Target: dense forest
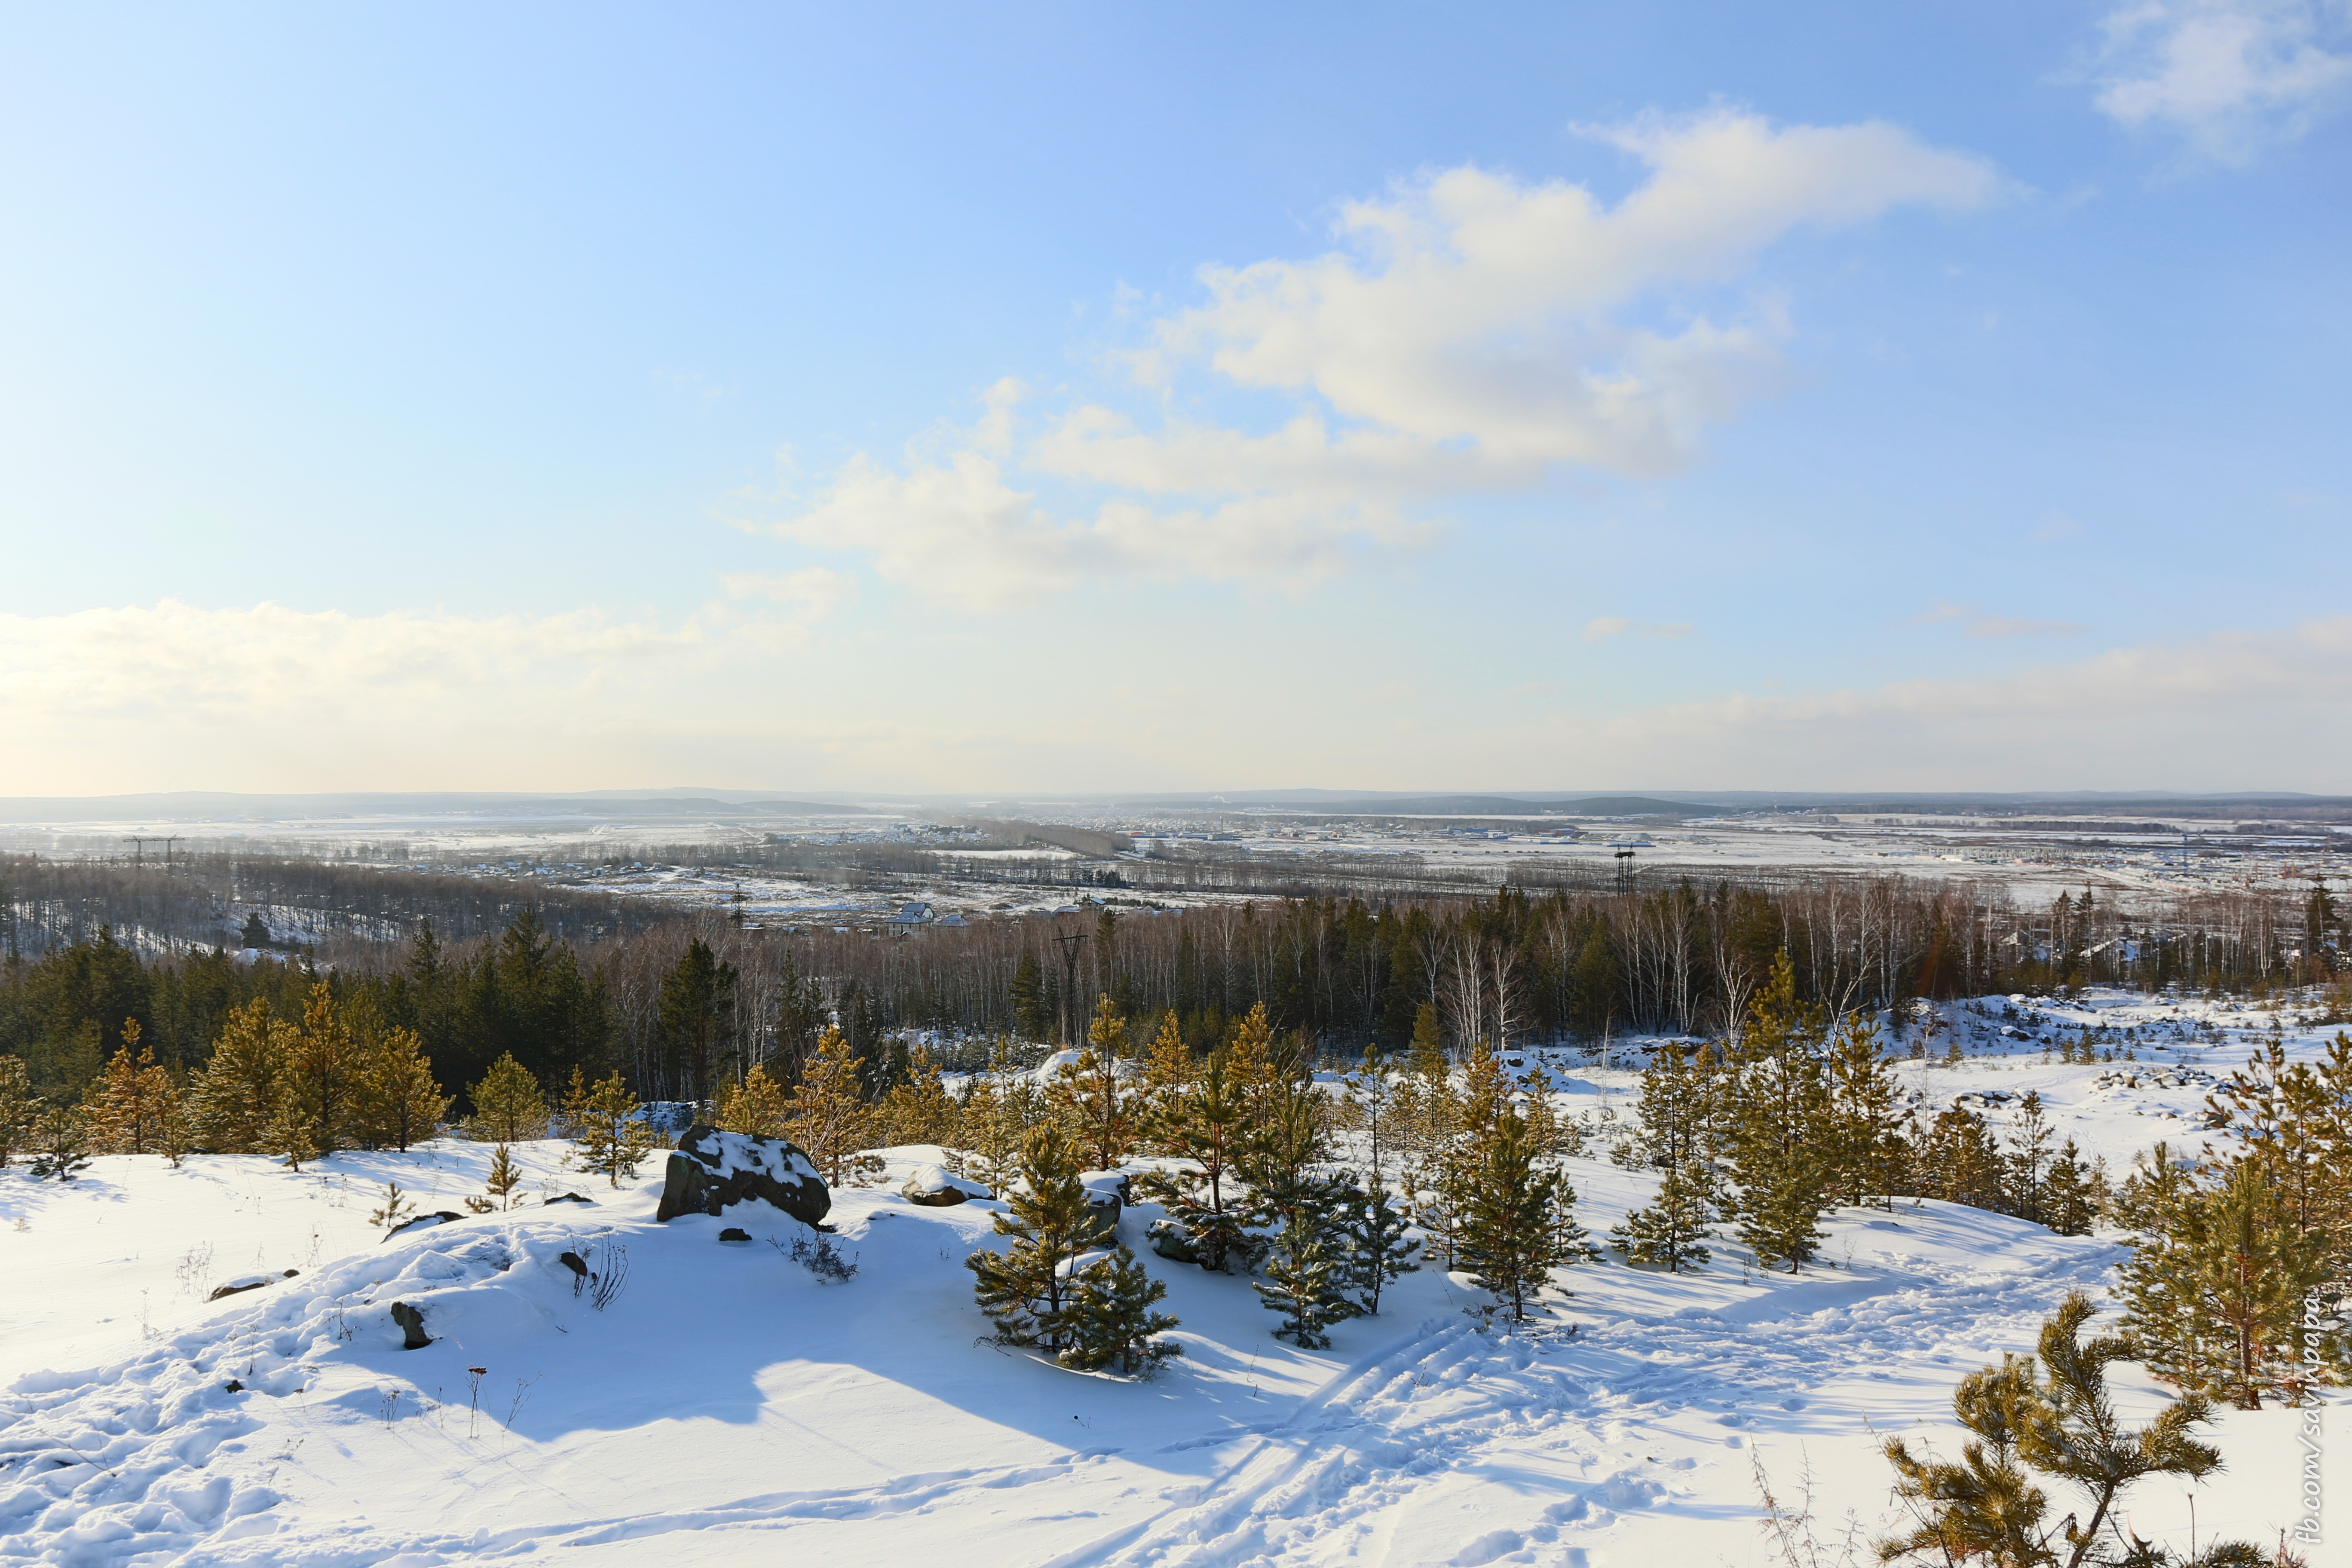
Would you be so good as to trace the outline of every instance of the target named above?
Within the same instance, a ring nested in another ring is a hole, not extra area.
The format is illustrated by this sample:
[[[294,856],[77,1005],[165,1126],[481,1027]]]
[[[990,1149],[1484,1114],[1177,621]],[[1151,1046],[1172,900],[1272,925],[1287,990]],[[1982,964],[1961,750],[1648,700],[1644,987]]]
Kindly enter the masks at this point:
[[[1279,1031],[1328,1056],[1404,1046],[1425,1003],[1453,1046],[1599,1039],[1612,1033],[1722,1033],[1785,951],[1801,998],[1833,1016],[1874,1011],[1902,1037],[1916,1001],[2105,984],[2238,991],[2334,982],[2347,945],[2342,910],[2329,894],[2214,893],[2128,912],[2084,892],[2027,909],[1990,884],[1827,878],[1761,887],[1687,882],[1636,892],[1506,889],[1481,898],[1307,896],[1172,910],[1090,903],[1078,914],[999,920],[905,935],[767,930],[598,890],[280,859],[174,872],[82,865],[78,882],[52,861],[6,861],[8,936],[37,926],[48,940],[11,943],[0,963],[0,1053],[20,1057],[46,1093],[74,1093],[96,1073],[129,1019],[165,1069],[184,1074],[205,1062],[232,1008],[259,996],[290,1017],[320,977],[372,1027],[414,1029],[445,1086],[469,1085],[506,1053],[545,1079],[620,1069],[647,1099],[701,1099],[758,1061],[790,1083],[827,1021],[837,1021],[879,1083],[911,1030],[950,1062],[977,1061],[995,1036],[1039,1044],[1073,1039],[1101,994],[1129,1017],[1173,1014],[1187,1042],[1209,1047],[1261,1002]],[[313,912],[320,941],[269,953],[232,951],[231,899]]]

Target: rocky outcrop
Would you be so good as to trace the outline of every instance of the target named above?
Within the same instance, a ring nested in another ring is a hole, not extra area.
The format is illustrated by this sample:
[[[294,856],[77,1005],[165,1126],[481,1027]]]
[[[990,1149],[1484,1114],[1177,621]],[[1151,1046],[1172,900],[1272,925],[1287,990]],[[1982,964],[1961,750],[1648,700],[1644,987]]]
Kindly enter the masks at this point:
[[[664,1189],[656,1215],[659,1222],[694,1212],[716,1216],[731,1205],[756,1198],[814,1226],[820,1223],[830,1209],[830,1191],[806,1153],[787,1141],[724,1131],[699,1124],[684,1134],[668,1158]]]
[[[412,1230],[425,1228],[459,1220],[462,1215],[449,1211],[437,1211],[419,1215],[387,1231],[385,1240]]]
[[[274,1284],[282,1279],[296,1277],[299,1271],[289,1268],[279,1274],[262,1274],[243,1276],[217,1287],[208,1294],[207,1300],[218,1300],[232,1295]]]
[[[424,1331],[421,1310],[405,1302],[396,1301],[390,1306],[391,1320],[404,1331],[404,1350],[423,1349],[434,1342]]]
[[[900,1188],[900,1195],[909,1202],[923,1206],[950,1206],[972,1200],[988,1200],[993,1194],[982,1184],[954,1175],[939,1164],[925,1164],[916,1168]]]
[[[748,1245],[753,1239],[749,1232],[740,1227],[728,1227],[721,1230],[718,1238],[721,1243],[734,1245]]]
[[[1080,1178],[1087,1194],[1089,1212],[1090,1233],[1096,1239],[1116,1241],[1119,1218],[1129,1197],[1130,1181],[1125,1173],[1113,1171],[1083,1172]]]

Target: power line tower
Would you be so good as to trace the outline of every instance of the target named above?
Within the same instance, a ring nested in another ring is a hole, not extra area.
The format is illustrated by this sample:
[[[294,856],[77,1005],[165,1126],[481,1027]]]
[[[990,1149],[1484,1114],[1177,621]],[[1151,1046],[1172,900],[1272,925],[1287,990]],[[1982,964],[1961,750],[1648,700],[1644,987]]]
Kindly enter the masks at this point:
[[[1633,890],[1635,851],[1630,847],[1621,847],[1615,852],[1616,870],[1616,891],[1621,896],[1630,896]]]
[[[143,866],[143,845],[148,842],[163,842],[160,838],[150,837],[128,836],[122,840],[134,844],[134,865]]]
[[[167,836],[162,839],[165,851],[165,863],[168,870],[172,863],[173,846],[179,840],[180,836]]]
[[[1066,982],[1062,991],[1060,1012],[1062,1044],[1066,1049],[1074,1046],[1072,1021],[1075,1014],[1076,981],[1079,956],[1087,934],[1082,930],[1058,934],[1054,939],[1061,947],[1066,973]]]

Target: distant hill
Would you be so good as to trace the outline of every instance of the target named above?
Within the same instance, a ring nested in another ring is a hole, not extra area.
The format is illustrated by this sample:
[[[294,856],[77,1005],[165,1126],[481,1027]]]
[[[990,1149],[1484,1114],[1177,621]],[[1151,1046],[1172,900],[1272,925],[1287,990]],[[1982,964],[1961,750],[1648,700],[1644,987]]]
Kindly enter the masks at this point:
[[[1411,816],[1490,816],[1520,817],[1536,816],[1701,817],[1730,814],[1733,808],[1697,805],[1643,796],[1554,797],[1531,798],[1465,795],[1329,800],[1313,802],[1256,803],[1236,800],[1230,809],[1246,809],[1253,805],[1278,805],[1279,809],[1310,815]]]

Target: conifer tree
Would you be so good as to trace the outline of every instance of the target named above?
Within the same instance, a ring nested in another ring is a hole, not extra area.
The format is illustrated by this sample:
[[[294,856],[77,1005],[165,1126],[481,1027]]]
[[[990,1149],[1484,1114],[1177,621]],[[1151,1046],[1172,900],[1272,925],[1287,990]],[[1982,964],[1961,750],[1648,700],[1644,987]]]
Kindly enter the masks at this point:
[[[754,1063],[740,1082],[730,1080],[722,1085],[713,1114],[715,1126],[724,1131],[763,1138],[783,1138],[790,1117],[790,1108],[783,1089],[768,1074],[763,1065]]]
[[[1732,1131],[1739,1237],[1767,1268],[1785,1262],[1791,1273],[1813,1257],[1822,1237],[1816,1221],[1830,1194],[1830,1101],[1825,1072],[1818,1051],[1827,1031],[1818,1012],[1798,1001],[1792,965],[1785,951],[1778,954],[1772,977],[1754,996],[1735,1059],[1739,1112]]]
[[[581,1065],[575,1063],[571,1067],[567,1083],[558,1098],[554,1114],[551,1120],[551,1133],[574,1142],[579,1138],[589,1101],[594,1092]]]
[[[441,1093],[417,1033],[404,1026],[386,1030],[365,1055],[358,1085],[356,1121],[362,1141],[370,1147],[390,1147],[403,1152],[435,1136],[452,1101]]]
[[[1170,1218],[1154,1225],[1155,1247],[1164,1254],[1195,1262],[1207,1270],[1227,1272],[1248,1266],[1251,1250],[1238,1189],[1237,1167],[1245,1153],[1248,1128],[1241,1084],[1237,1084],[1225,1050],[1211,1052],[1192,1087],[1174,1101],[1154,1108],[1153,1142],[1181,1164],[1137,1178],[1136,1188],[1167,1206]]]
[[[1709,1226],[1713,1215],[1708,1188],[1691,1163],[1668,1171],[1653,1203],[1630,1215],[1611,1233],[1611,1245],[1633,1262],[1663,1266],[1670,1272],[1678,1272],[1686,1267],[1703,1267],[1712,1256],[1703,1242],[1716,1234]]]
[[[2313,1360],[2343,1366],[2342,1336],[2326,1332],[2307,1352],[2303,1343],[2305,1298],[2326,1279],[2322,1244],[2316,1233],[2296,1232],[2266,1171],[2249,1160],[2236,1164],[2218,1189],[2206,1195],[2205,1247],[2197,1259],[2199,1291],[2221,1335],[2223,1358],[2217,1391],[2240,1409],[2260,1409],[2264,1392],[2299,1404]]]
[[[1343,1227],[1347,1251],[1342,1283],[1356,1293],[1356,1307],[1362,1315],[1377,1316],[1385,1287],[1409,1273],[1418,1271],[1421,1243],[1410,1235],[1414,1217],[1411,1207],[1397,1203],[1385,1184],[1375,1175],[1367,1190],[1352,1190],[1347,1194]]]
[[[37,1117],[32,1131],[32,1145],[36,1155],[30,1170],[36,1178],[69,1181],[90,1158],[88,1117],[79,1106],[54,1104],[45,1107]]]
[[[2046,1224],[2046,1188],[2053,1133],[2038,1091],[2028,1090],[2021,1103],[2019,1113],[2010,1131],[2010,1148],[2003,1162],[2008,1178],[2007,1211],[2035,1224]]]
[[[853,1156],[869,1144],[872,1118],[864,1098],[857,1060],[845,1036],[837,1028],[825,1029],[791,1100],[784,1134],[806,1153],[831,1186],[842,1184]]]
[[[177,1119],[179,1093],[166,1071],[155,1064],[152,1047],[140,1046],[141,1027],[133,1017],[124,1022],[121,1046],[85,1097],[93,1147],[103,1153],[143,1153],[161,1150],[167,1127]]]
[[[1017,1184],[1005,1194],[1006,1209],[993,1216],[994,1234],[1013,1239],[1003,1252],[983,1247],[968,1256],[965,1265],[976,1275],[975,1292],[979,1306],[995,1323],[997,1342],[1061,1351],[1072,1342],[1074,1290],[1071,1264],[1093,1247],[1093,1230],[1078,1156],[1066,1131],[1049,1121],[1033,1129],[1024,1143]]]
[[[1858,1016],[1850,1018],[1832,1046],[1827,1063],[1829,1082],[1828,1132],[1832,1169],[1832,1194],[1845,1204],[1859,1206],[1874,1198],[1891,1211],[1910,1160],[1902,1129],[1907,1119],[1894,1063],[1882,1056],[1868,1024]]]
[[[492,1161],[485,1178],[485,1190],[501,1209],[510,1211],[513,1206],[513,1194],[522,1184],[524,1178],[513,1160],[508,1144],[500,1143],[495,1146]]]
[[[2086,1568],[2096,1563],[2154,1568],[2178,1560],[2142,1541],[2123,1542],[2115,1516],[2121,1495],[2138,1480],[2156,1474],[2199,1479],[2221,1468],[2219,1453],[2189,1434],[2211,1416],[2203,1396],[2192,1393],[2168,1405],[2146,1426],[2134,1431],[2118,1419],[2105,1380],[2105,1366],[2132,1353],[2128,1341],[2109,1335],[2084,1343],[2080,1331],[2095,1311],[2086,1297],[2074,1292],[2042,1326],[2035,1356],[2009,1356],[1962,1379],[1952,1396],[1955,1413],[1972,1435],[1957,1463],[1914,1453],[1906,1438],[1889,1439],[1882,1448],[1897,1473],[1896,1494],[1910,1506],[1916,1523],[1911,1532],[1876,1543],[1882,1562],[1911,1561],[1940,1567],[1981,1562],[2005,1568]],[[2180,1568],[2260,1568],[2263,1553],[2244,1543],[2221,1542]],[[2045,1522],[2051,1500],[2037,1478],[2069,1483],[2082,1492],[2082,1503],[2056,1524]],[[2110,1555],[2109,1532],[2125,1547],[2123,1556]]]
[[[293,1100],[296,1111],[309,1125],[311,1145],[318,1154],[330,1154],[351,1142],[362,1076],[362,1060],[328,983],[321,979],[313,984],[280,1076],[279,1092]]]
[[[576,1147],[566,1159],[573,1169],[607,1175],[609,1187],[616,1188],[623,1178],[635,1179],[646,1157],[658,1145],[656,1137],[638,1114],[641,1103],[626,1088],[617,1069],[593,1087],[582,1109]]]
[[[2104,1199],[2104,1183],[2095,1168],[2084,1163],[2075,1142],[2069,1138],[2051,1162],[2042,1187],[2043,1223],[2058,1235],[2089,1236],[2097,1220]]]
[[[947,1146],[959,1137],[959,1106],[947,1089],[940,1065],[926,1046],[917,1045],[908,1053],[906,1075],[889,1089],[877,1114],[882,1136],[890,1145],[926,1144]]]
[[[1054,1008],[1048,998],[1042,969],[1033,950],[1023,952],[1007,988],[1015,1029],[1024,1039],[1044,1040],[1052,1034]]]
[[[1118,1244],[1108,1258],[1076,1271],[1066,1311],[1066,1341],[1057,1358],[1063,1364],[1084,1371],[1113,1371],[1139,1379],[1151,1376],[1166,1360],[1182,1354],[1181,1343],[1160,1337],[1180,1326],[1180,1319],[1153,1309],[1167,1295],[1166,1284],[1151,1279],[1133,1252]]]
[[[258,1132],[255,1152],[278,1156],[287,1167],[299,1172],[302,1165],[321,1156],[315,1121],[299,1097],[289,1089],[282,1092]]]
[[[2003,1158],[1982,1117],[1957,1104],[1939,1113],[1914,1149],[1911,1189],[1916,1194],[1999,1212],[2006,1206],[2009,1195]]]
[[[0,1055],[0,1169],[5,1169],[11,1156],[27,1150],[42,1103],[33,1092],[29,1075],[22,1058],[13,1055]]]
[[[1120,1081],[1126,1049],[1126,1025],[1108,995],[1101,996],[1088,1028],[1088,1043],[1073,1062],[1066,1063],[1057,1071],[1050,1093],[1055,1110],[1072,1129],[1088,1169],[1111,1171],[1122,1163],[1132,1151],[1136,1135],[1136,1096]]]
[[[475,1110],[465,1121],[467,1134],[477,1141],[509,1143],[545,1137],[549,1121],[545,1097],[535,1076],[509,1052],[502,1054],[467,1094]]]
[[[1026,1131],[1013,1096],[1009,1093],[1013,1067],[1008,1042],[1001,1037],[992,1045],[989,1072],[968,1079],[957,1110],[959,1147],[949,1152],[949,1167],[957,1173],[980,1182],[997,1192],[1012,1180]]]
[[[371,1212],[369,1218],[371,1225],[388,1230],[395,1228],[414,1215],[415,1205],[395,1182],[387,1182],[385,1197],[380,1206]]]
[[[259,997],[229,1011],[221,1035],[205,1068],[193,1079],[188,1099],[196,1142],[221,1152],[263,1152],[268,1141],[264,1132],[278,1113],[281,1099],[280,1083],[297,1031],[294,1026],[272,1016],[268,998]]]
[[[1182,1094],[1196,1075],[1193,1056],[1183,1037],[1176,1013],[1171,1009],[1162,1014],[1158,1030],[1147,1048],[1142,1058],[1137,1109],[1138,1133],[1147,1152],[1162,1152],[1151,1141],[1151,1127],[1162,1109]]]
[[[1496,1300],[1495,1311],[1507,1310],[1513,1322],[1524,1321],[1527,1307],[1549,1283],[1553,1268],[1585,1260],[1591,1255],[1572,1217],[1573,1194],[1559,1173],[1539,1168],[1525,1120],[1507,1110],[1476,1139],[1476,1175],[1459,1219],[1458,1266]]]
[[[1397,1088],[1391,1079],[1389,1062],[1376,1045],[1367,1045],[1358,1069],[1344,1076],[1341,1106],[1343,1123],[1359,1141],[1372,1184],[1381,1185],[1397,1152]]]
[[[1318,1118],[1320,1098],[1310,1086],[1283,1084],[1268,1099],[1266,1120],[1246,1145],[1243,1172],[1250,1192],[1250,1218],[1275,1230],[1271,1244],[1262,1248],[1266,1279],[1252,1283],[1264,1304],[1285,1316],[1276,1333],[1306,1349],[1328,1346],[1328,1327],[1356,1314],[1357,1307],[1346,1293],[1349,1264],[1345,1205],[1350,1184],[1349,1178],[1317,1168],[1327,1152]]]

